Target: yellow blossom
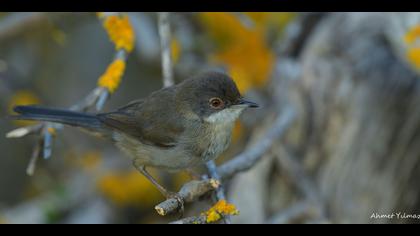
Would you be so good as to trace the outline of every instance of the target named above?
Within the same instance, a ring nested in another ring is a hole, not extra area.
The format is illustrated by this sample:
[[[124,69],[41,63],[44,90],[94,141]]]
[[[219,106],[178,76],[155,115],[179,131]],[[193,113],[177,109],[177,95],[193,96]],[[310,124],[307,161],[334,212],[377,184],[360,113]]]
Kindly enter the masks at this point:
[[[115,204],[122,207],[125,206],[149,206],[155,204],[162,199],[162,196],[156,188],[146,178],[136,171],[127,172],[112,172],[102,176],[98,182],[98,186],[99,190]]]
[[[125,68],[125,63],[122,59],[118,59],[109,65],[105,73],[99,78],[98,82],[98,86],[100,86],[108,89],[110,93],[113,93],[118,87],[121,81]]]
[[[223,217],[221,216],[233,215],[237,215],[240,213],[239,212],[233,204],[230,204],[228,203],[224,200],[220,200],[211,208],[206,212],[203,214],[207,217],[206,218],[207,223],[212,223],[217,221]]]
[[[117,50],[122,49],[127,50],[125,51],[130,52],[133,50],[134,46],[135,34],[132,26],[127,15],[121,16],[112,15],[105,18],[103,25],[107,32],[109,37],[114,44]]]

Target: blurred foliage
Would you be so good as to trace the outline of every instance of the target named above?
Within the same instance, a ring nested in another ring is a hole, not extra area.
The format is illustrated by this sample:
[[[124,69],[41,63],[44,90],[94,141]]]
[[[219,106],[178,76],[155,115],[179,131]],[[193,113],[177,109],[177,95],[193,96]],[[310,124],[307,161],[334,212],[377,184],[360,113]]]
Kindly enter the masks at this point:
[[[420,69],[420,25],[415,25],[417,26],[412,27],[406,34],[404,38],[405,43],[408,45],[407,56],[408,59],[410,63],[414,65],[417,69]]]
[[[98,183],[98,187],[100,191],[116,205],[122,207],[130,206],[141,207],[150,207],[156,204],[158,200],[163,200],[161,193],[152,185],[148,179],[141,175],[136,170],[128,171],[114,171],[106,174],[99,179]],[[156,172],[151,171],[151,174],[156,176]],[[162,180],[156,177],[157,181],[161,181]]]
[[[241,92],[246,92],[251,88],[264,86],[268,80],[273,68],[275,60],[274,53],[268,44],[266,37],[267,30],[273,26],[279,29],[283,27],[293,18],[293,14],[289,13],[247,13],[245,14],[255,21],[255,26],[246,26],[234,14],[218,12],[219,13],[200,13],[199,18],[208,33],[217,46],[216,52],[209,56],[213,62],[226,64],[228,68],[228,72],[235,80]]]

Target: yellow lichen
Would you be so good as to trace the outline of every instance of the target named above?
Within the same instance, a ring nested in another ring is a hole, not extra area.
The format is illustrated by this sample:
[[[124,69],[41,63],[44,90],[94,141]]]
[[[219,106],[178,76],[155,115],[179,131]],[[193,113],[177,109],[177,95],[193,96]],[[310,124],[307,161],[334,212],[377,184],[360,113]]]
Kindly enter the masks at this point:
[[[228,203],[224,200],[220,200],[211,208],[206,212],[203,214],[207,217],[206,218],[207,223],[211,223],[215,222],[219,220],[224,216],[233,215],[237,215],[240,213],[239,212],[233,204]]]
[[[98,182],[98,187],[101,192],[116,205],[121,207],[126,206],[136,206],[140,207],[149,206],[156,204],[160,200],[162,200],[162,196],[158,190],[146,178],[136,171],[132,171],[128,172],[114,172],[108,173],[100,178]]]
[[[132,51],[134,47],[135,34],[132,26],[127,15],[122,16],[112,15],[105,18],[103,25],[107,32],[109,37],[114,44],[117,50],[123,49],[128,52]]]
[[[409,48],[407,52],[407,57],[408,59],[415,67],[420,68],[420,47],[411,47],[413,48]]]
[[[412,28],[406,33],[404,37],[404,42],[405,40],[406,44],[410,44],[410,45],[414,43],[419,39],[420,39],[420,25],[418,25]]]
[[[18,105],[33,105],[38,104],[40,103],[40,99],[32,92],[28,90],[19,90],[12,96],[9,102],[9,112],[12,112],[14,107]],[[31,124],[37,123],[33,121],[24,121],[16,120],[12,122],[16,125],[21,126],[33,125]]]
[[[56,136],[56,129],[55,128],[49,127],[47,130],[51,135]]]
[[[175,65],[179,60],[181,51],[181,47],[179,41],[175,38],[174,37],[171,41],[171,56],[174,63]]]
[[[98,86],[100,86],[108,89],[110,93],[113,93],[118,87],[120,83],[125,70],[125,66],[126,66],[124,61],[120,59],[118,59],[109,65],[105,73],[99,78],[98,82]]]

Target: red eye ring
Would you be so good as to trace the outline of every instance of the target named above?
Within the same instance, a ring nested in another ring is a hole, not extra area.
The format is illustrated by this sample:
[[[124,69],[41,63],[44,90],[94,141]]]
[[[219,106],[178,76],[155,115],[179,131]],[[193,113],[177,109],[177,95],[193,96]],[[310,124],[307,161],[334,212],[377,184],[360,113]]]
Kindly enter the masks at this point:
[[[224,107],[224,103],[222,99],[215,97],[213,99],[212,97],[209,101],[210,106],[215,109],[220,109]]]

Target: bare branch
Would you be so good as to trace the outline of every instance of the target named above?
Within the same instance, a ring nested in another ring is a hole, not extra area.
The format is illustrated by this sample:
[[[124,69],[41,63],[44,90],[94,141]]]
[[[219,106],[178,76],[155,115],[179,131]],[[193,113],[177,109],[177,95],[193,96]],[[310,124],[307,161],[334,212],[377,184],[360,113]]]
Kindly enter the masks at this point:
[[[162,12],[158,13],[158,22],[159,32],[161,47],[162,67],[163,73],[163,81],[164,87],[168,87],[174,85],[173,72],[171,56],[171,46],[170,48],[171,40],[171,35],[169,18],[170,14],[169,12]]]
[[[38,124],[34,125],[18,128],[9,132],[6,134],[6,138],[20,138],[26,136],[30,134],[39,133],[43,126],[42,124]]]
[[[220,184],[219,182],[213,179],[204,180],[198,181],[197,180],[186,183],[181,189],[178,193],[178,197],[179,197],[186,203],[194,201],[205,194],[218,188]],[[159,215],[165,216],[179,209],[180,204],[177,198],[170,198],[165,201],[157,205],[155,208]]]
[[[273,142],[285,134],[285,133],[290,126],[296,115],[295,110],[291,107],[287,107],[278,117],[274,122],[273,125],[267,132],[259,141],[249,148],[231,160],[224,164],[218,168],[218,173],[222,180],[230,178],[237,173],[248,170],[258,162],[265,152],[272,146]]]

